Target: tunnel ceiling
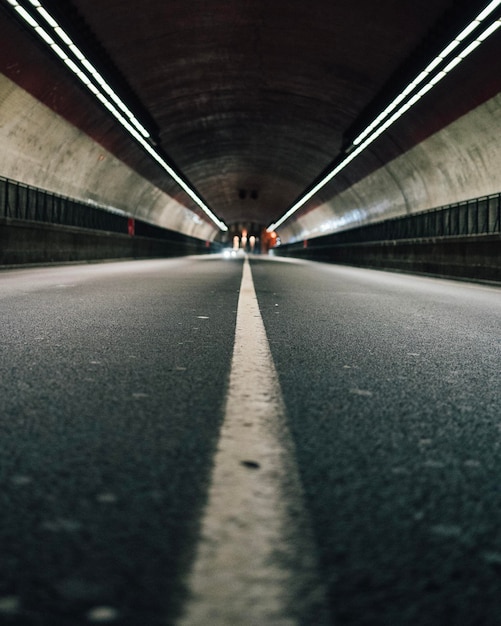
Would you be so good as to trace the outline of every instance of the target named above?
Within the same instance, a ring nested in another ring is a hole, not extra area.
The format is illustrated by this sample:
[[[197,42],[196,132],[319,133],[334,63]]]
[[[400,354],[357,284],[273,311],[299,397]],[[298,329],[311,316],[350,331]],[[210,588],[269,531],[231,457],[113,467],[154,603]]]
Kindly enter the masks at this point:
[[[44,2],[118,87],[154,134],[158,146],[193,185],[216,214],[227,223],[254,222],[267,225],[279,218],[311,183],[338,156],[349,134],[364,122],[394,88],[419,68],[427,54],[450,36],[451,31],[487,2],[440,0],[309,0],[212,0],[74,0],[62,3],[58,0]],[[128,160],[134,162],[149,175],[141,159],[128,155]],[[421,130],[407,140],[415,142]]]

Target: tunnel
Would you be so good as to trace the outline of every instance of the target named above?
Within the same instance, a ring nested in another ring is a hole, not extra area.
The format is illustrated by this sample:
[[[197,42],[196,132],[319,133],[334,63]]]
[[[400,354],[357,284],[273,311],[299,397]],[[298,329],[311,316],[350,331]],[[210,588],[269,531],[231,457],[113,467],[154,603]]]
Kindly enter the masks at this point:
[[[168,0],[0,0],[0,410],[2,502],[0,524],[0,624],[22,626],[78,626],[97,622],[129,626],[497,626],[501,614],[500,313],[501,249],[501,2],[497,0],[311,0]]]

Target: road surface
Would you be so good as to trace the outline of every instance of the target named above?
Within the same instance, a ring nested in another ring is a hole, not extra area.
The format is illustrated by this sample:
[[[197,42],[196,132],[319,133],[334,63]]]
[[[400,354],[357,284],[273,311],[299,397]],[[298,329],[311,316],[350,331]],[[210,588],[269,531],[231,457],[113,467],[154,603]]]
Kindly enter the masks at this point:
[[[248,261],[208,257],[5,270],[0,273],[0,479],[2,485],[0,527],[0,624],[63,626],[104,623],[122,626],[325,625],[495,626],[501,614],[501,379],[501,290],[496,287],[305,262],[254,257]]]

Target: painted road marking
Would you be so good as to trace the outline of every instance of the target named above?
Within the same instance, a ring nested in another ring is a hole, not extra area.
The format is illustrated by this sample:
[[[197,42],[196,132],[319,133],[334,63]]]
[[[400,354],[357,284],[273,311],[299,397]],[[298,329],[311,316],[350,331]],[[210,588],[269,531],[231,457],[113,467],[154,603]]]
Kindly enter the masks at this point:
[[[224,420],[214,464],[208,502],[204,515],[198,551],[188,583],[191,596],[179,621],[178,626],[295,626],[300,623],[330,624],[325,605],[325,591],[318,578],[316,553],[303,503],[302,491],[294,458],[293,444],[285,422],[285,410],[277,375],[271,355],[255,292],[249,261],[245,258],[238,305],[235,340]]]

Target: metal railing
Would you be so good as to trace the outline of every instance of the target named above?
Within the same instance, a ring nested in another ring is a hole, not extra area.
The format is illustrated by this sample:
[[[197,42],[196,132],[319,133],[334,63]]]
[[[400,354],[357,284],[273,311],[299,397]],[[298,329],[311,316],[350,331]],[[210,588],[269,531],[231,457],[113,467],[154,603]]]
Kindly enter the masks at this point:
[[[422,212],[390,219],[379,223],[355,229],[349,233],[340,234],[344,241],[352,240],[357,242],[378,241],[386,241],[404,239],[425,239],[441,237],[461,237],[471,235],[485,235],[501,233],[501,194],[492,195],[456,203]]]
[[[501,232],[501,193],[449,205],[421,213],[389,221],[387,228],[390,239],[404,239],[448,237],[456,237],[472,235],[496,234]]]
[[[214,242],[209,242],[129,216],[127,214],[79,201],[5,178],[0,176],[0,218],[9,218],[15,220],[36,222],[116,233],[143,238],[162,240],[170,245],[172,252],[187,253],[205,253],[220,250],[221,244]]]
[[[414,214],[394,218],[344,231],[316,239],[309,242],[314,247],[315,242],[333,245],[338,244],[375,242],[410,239],[410,240],[495,234],[501,234],[501,193],[456,203]]]
[[[69,226],[128,234],[128,216],[82,202],[5,178],[0,176],[0,217],[13,219],[34,221]]]

